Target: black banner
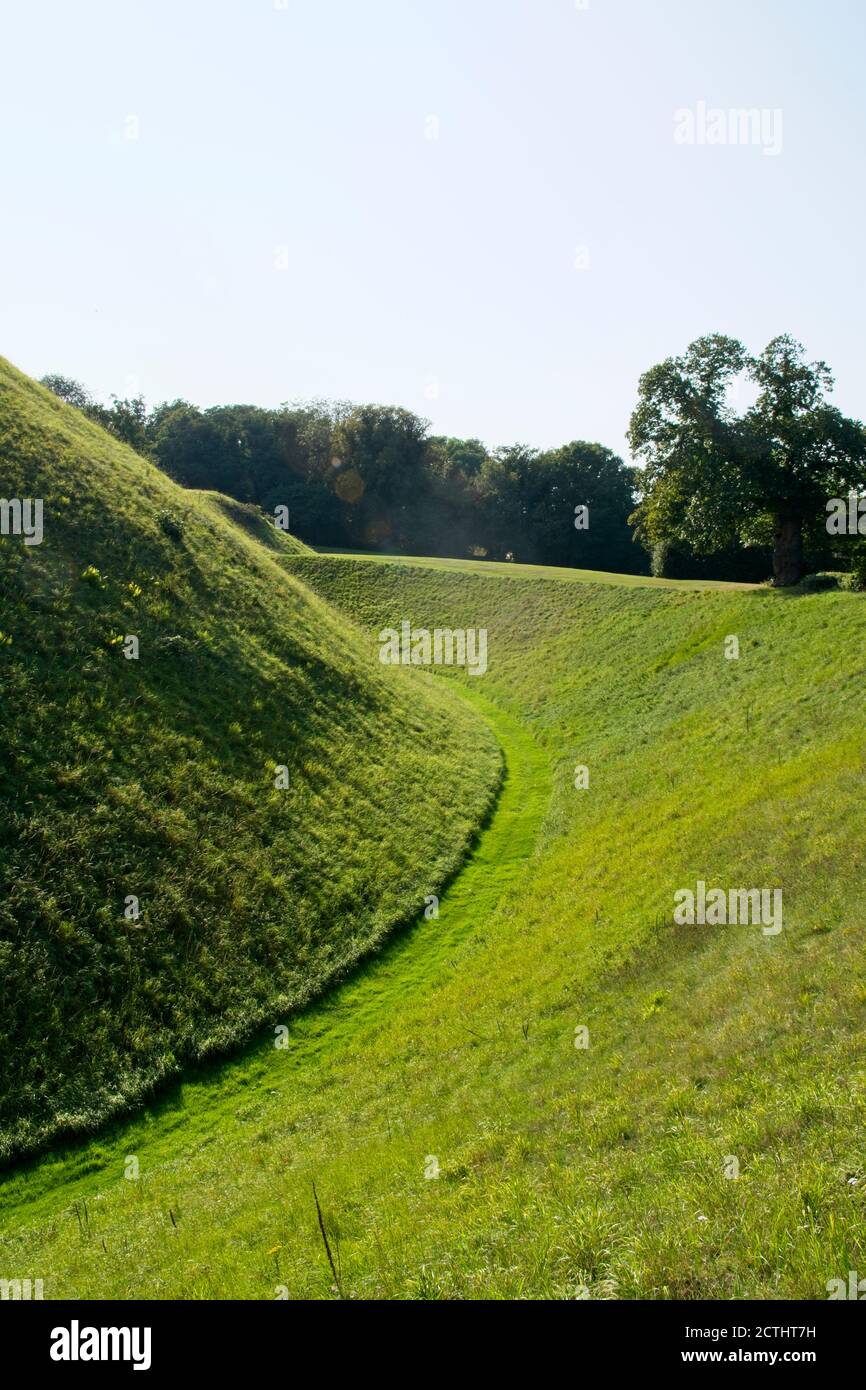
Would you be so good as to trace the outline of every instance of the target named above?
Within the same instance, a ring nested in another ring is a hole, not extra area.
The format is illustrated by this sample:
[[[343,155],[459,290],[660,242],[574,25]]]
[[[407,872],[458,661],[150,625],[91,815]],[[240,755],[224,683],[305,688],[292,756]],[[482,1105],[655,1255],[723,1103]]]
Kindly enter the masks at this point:
[[[467,1313],[466,1305],[384,1305],[377,1313],[367,1303],[361,1322],[355,1301],[324,1303],[47,1302],[11,1300],[0,1303],[3,1362],[61,1378],[98,1375],[100,1371],[160,1376],[168,1372],[248,1373],[283,1364],[288,1374],[317,1347],[328,1372],[338,1366],[342,1348],[355,1374],[362,1366],[380,1315],[394,1332],[410,1328],[426,1337],[421,1365],[428,1376],[439,1365],[446,1371],[482,1358],[487,1366],[497,1358],[487,1319],[502,1315],[501,1303]],[[575,1300],[561,1305],[520,1304],[507,1315],[499,1344],[504,1354],[524,1317],[520,1345],[547,1357],[558,1351],[577,1369],[589,1359],[611,1370],[701,1371],[706,1367],[760,1367],[768,1371],[802,1366],[825,1375],[857,1363],[864,1317],[852,1304],[860,1299],[841,1298],[824,1302],[660,1303]],[[460,1351],[447,1335],[461,1333]],[[380,1348],[375,1355],[379,1368],[387,1361]],[[395,1343],[395,1351],[405,1371],[407,1362]]]

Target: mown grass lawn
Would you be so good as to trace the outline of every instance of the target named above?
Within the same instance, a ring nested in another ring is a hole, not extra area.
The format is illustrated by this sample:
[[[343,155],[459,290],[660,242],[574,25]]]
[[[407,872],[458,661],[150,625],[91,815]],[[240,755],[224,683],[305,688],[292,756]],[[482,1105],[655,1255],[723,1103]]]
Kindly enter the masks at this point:
[[[634,587],[705,590],[734,589],[745,590],[760,587],[755,585],[734,583],[728,581],[663,579],[640,575],[622,574],[585,569],[492,561],[423,556],[413,556],[367,551],[347,551],[318,546],[316,553],[411,568],[428,568],[462,574],[493,575],[524,580],[530,578]]]

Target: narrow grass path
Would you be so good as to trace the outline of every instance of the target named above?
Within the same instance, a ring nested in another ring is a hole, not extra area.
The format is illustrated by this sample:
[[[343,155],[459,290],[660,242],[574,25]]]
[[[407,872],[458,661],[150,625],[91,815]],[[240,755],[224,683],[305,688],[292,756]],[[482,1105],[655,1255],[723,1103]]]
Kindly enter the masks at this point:
[[[495,910],[527,871],[550,800],[551,774],[547,756],[521,723],[469,686],[454,684],[455,698],[465,698],[491,726],[503,749],[505,772],[499,795],[462,869],[442,893],[438,919],[423,919],[396,934],[383,950],[299,1016],[288,1020],[289,1052],[276,1049],[272,1032],[233,1059],[214,1065],[178,1083],[126,1123],[117,1124],[90,1141],[58,1148],[0,1177],[0,1223],[6,1232],[37,1224],[121,1181],[127,1156],[134,1154],[148,1173],[168,1165],[181,1165],[216,1136],[243,1144],[252,1109],[263,1122],[278,1118],[287,1099],[351,1050],[357,1054],[380,1028],[399,1020],[402,1004],[419,996],[452,967],[453,951],[481,929],[494,930]]]

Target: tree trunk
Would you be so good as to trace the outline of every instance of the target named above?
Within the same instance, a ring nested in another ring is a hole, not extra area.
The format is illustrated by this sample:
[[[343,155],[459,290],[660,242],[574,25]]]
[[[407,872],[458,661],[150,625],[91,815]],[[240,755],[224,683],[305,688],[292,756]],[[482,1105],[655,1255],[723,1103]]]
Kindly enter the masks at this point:
[[[803,576],[803,554],[802,517],[786,515],[777,517],[775,526],[773,560],[774,587],[785,587],[796,585]]]

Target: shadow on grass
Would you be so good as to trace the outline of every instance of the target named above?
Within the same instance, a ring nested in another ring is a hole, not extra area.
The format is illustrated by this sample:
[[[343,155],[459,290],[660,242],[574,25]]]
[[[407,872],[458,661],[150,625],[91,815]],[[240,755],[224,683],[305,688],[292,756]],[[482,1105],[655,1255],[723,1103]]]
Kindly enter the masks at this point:
[[[46,1163],[68,1170],[69,1182],[105,1170],[105,1149],[119,1148],[132,1123],[146,1124],[185,1114],[188,1106],[183,1091],[188,1084],[222,1088],[239,1065],[248,1067],[273,1048],[273,1005],[264,1005],[244,1033],[213,1057],[201,1061],[185,1058],[172,1076],[149,1084],[121,1105],[110,1119],[92,1127],[72,1127],[31,1148],[23,1157],[10,1156],[0,1164],[0,1188],[23,1181]],[[416,932],[427,922],[421,905],[393,923],[383,935],[362,946],[354,960],[338,968],[322,988],[281,1015],[284,1022],[327,1013],[340,1007],[342,996],[377,971],[386,971],[408,948]],[[494,818],[509,777],[507,761],[502,745],[499,775],[491,787],[486,807],[450,871],[438,885],[438,896],[442,899],[467,867]],[[239,1099],[252,1076],[247,1072],[234,1078]]]

